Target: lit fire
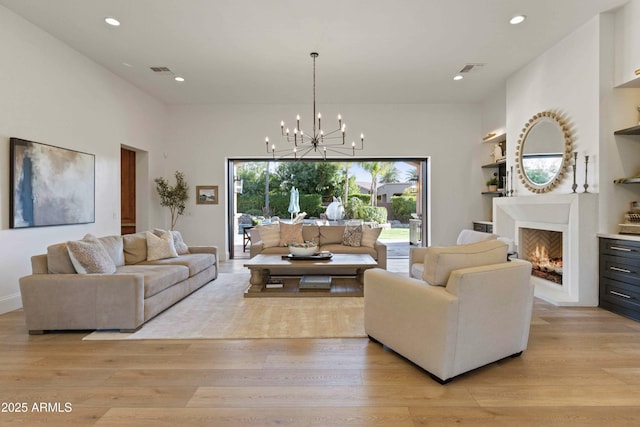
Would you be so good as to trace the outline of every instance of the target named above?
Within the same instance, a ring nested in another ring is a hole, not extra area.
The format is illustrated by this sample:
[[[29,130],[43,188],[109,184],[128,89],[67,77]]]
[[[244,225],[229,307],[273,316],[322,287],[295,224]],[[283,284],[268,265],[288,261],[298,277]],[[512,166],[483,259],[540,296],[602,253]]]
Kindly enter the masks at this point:
[[[529,254],[529,260],[532,264],[534,269],[537,269],[542,271],[551,272],[562,275],[563,262],[561,257],[557,258],[550,258],[547,251],[546,247],[542,246],[536,245],[535,250]]]

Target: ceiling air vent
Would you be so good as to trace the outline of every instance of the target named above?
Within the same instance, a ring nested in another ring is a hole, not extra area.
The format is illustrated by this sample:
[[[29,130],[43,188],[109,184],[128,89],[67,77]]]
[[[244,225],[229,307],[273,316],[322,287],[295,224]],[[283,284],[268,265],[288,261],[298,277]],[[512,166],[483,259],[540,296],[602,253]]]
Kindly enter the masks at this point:
[[[469,63],[464,66],[460,71],[461,75],[463,73],[476,72],[481,70],[485,65],[484,63]]]
[[[169,74],[173,74],[173,72],[167,67],[150,67],[151,70],[156,73]]]

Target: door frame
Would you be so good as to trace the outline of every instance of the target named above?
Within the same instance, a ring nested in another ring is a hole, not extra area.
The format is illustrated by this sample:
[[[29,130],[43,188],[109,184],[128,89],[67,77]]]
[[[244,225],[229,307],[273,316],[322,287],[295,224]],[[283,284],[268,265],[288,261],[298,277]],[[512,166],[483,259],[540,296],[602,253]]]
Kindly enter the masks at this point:
[[[428,156],[424,157],[410,156],[394,157],[387,156],[383,157],[355,157],[319,159],[315,158],[295,159],[274,159],[267,157],[239,157],[227,158],[226,168],[227,176],[227,195],[226,200],[227,216],[226,220],[227,224],[227,242],[229,259],[235,259],[235,250],[234,246],[235,238],[235,208],[234,204],[235,200],[234,191],[234,168],[235,162],[266,162],[273,161],[277,162],[294,161],[321,162],[349,162],[354,163],[371,161],[410,162],[419,163],[418,170],[418,187],[420,192],[418,200],[420,201],[420,210],[416,209],[422,213],[422,234],[421,238],[423,246],[429,246],[431,241],[431,232],[430,221],[431,217],[430,188],[430,166],[431,158]]]

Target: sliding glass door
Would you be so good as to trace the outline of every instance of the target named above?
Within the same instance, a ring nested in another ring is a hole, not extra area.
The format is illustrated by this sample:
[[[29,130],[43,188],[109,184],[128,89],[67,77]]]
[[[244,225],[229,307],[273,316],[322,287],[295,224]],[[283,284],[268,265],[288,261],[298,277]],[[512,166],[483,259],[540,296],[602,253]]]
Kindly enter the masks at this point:
[[[278,220],[285,221],[304,213],[304,221],[308,223],[325,223],[329,220],[336,222],[357,218],[384,228],[379,239],[388,244],[388,258],[407,258],[410,245],[422,245],[428,242],[429,231],[428,192],[428,158],[370,158],[282,160],[239,158],[228,160],[228,247],[231,258],[248,258],[250,249],[250,230],[257,224]],[[332,203],[345,213],[337,217],[326,210]],[[298,206],[292,205],[292,189],[296,193]]]

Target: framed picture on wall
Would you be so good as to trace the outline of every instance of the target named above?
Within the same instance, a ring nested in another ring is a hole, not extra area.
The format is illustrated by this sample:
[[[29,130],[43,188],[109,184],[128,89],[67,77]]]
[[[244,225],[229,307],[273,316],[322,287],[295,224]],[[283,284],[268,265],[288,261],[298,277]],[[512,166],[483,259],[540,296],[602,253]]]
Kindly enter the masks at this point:
[[[219,199],[218,194],[218,186],[196,186],[196,204],[218,204]]]
[[[10,228],[22,228],[89,223],[95,222],[95,155],[16,138],[10,138]]]

